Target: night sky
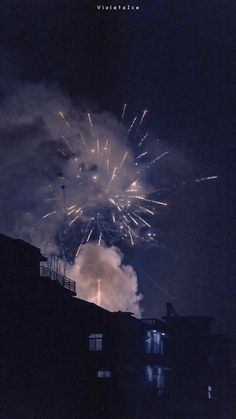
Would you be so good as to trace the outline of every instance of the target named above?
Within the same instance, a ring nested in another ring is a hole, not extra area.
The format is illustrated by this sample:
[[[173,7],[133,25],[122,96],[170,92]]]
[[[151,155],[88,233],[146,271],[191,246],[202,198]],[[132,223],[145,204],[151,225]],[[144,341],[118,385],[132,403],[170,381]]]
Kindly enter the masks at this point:
[[[236,314],[236,287],[233,264],[235,255],[233,201],[235,178],[233,163],[235,132],[235,117],[234,106],[236,94],[235,70],[236,64],[236,5],[234,1],[198,0],[136,0],[130,4],[139,4],[140,11],[98,11],[95,4],[129,4],[126,0],[106,2],[83,0],[2,0],[0,8],[1,98],[10,84],[21,81],[39,82],[44,81],[57,86],[79,106],[96,111],[109,110],[119,117],[126,102],[132,115],[145,108],[149,109],[148,126],[170,152],[168,159],[162,162],[160,171],[168,185],[174,185],[166,193],[169,205],[156,221],[160,236],[161,247],[144,248],[138,247],[124,249],[126,262],[131,264],[138,273],[140,290],[143,294],[144,316],[161,316],[165,314],[165,302],[172,302],[177,312],[183,315],[210,315],[217,318],[218,329],[234,337]],[[219,180],[199,183],[184,182],[191,179],[218,174]]]

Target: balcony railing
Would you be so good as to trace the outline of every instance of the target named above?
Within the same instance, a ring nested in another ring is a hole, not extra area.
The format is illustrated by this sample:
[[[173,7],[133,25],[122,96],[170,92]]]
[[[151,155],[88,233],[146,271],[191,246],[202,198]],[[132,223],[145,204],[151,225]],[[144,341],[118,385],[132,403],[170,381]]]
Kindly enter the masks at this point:
[[[40,266],[40,276],[43,277],[48,277],[58,282],[65,288],[69,290],[74,293],[76,293],[76,282],[55,271],[52,270],[45,266]]]

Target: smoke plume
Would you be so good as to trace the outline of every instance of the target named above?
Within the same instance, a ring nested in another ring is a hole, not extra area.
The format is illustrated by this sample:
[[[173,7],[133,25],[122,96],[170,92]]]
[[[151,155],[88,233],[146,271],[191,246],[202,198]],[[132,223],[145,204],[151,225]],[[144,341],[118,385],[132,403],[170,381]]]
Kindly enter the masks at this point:
[[[122,264],[123,255],[119,249],[115,246],[107,247],[103,242],[99,247],[93,243],[88,243],[83,246],[79,255],[75,260],[74,264],[67,271],[70,277],[77,282],[78,293],[81,298],[94,303],[98,304],[102,307],[112,311],[128,311],[133,313],[140,318],[141,312],[139,304],[142,296],[138,291],[137,275],[131,266]]]

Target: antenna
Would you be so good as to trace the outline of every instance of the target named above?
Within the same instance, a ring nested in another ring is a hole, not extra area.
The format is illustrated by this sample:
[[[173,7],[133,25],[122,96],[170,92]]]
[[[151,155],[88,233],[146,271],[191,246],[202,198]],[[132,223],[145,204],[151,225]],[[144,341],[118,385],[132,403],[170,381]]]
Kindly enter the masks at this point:
[[[66,276],[66,261],[65,252],[64,234],[64,228],[66,221],[66,189],[65,180],[62,174],[63,183],[60,187],[62,191],[63,205],[63,222],[61,226],[59,234],[60,246],[62,254],[63,266],[63,275]]]

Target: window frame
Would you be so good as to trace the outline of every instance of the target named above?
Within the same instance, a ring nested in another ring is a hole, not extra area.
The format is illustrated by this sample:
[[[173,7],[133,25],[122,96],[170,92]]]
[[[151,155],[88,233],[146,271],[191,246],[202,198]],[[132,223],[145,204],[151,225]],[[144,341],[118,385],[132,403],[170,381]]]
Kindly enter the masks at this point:
[[[88,338],[89,340],[89,351],[94,352],[101,352],[103,349],[103,333],[99,332],[94,332],[96,333],[90,333]]]
[[[100,379],[107,379],[107,380],[111,379],[111,371],[106,368],[99,368],[101,369],[97,370],[97,378]]]
[[[146,354],[157,355],[162,355],[164,354],[163,341],[162,336],[163,334],[155,329],[150,329],[146,331],[145,344],[145,352]]]

